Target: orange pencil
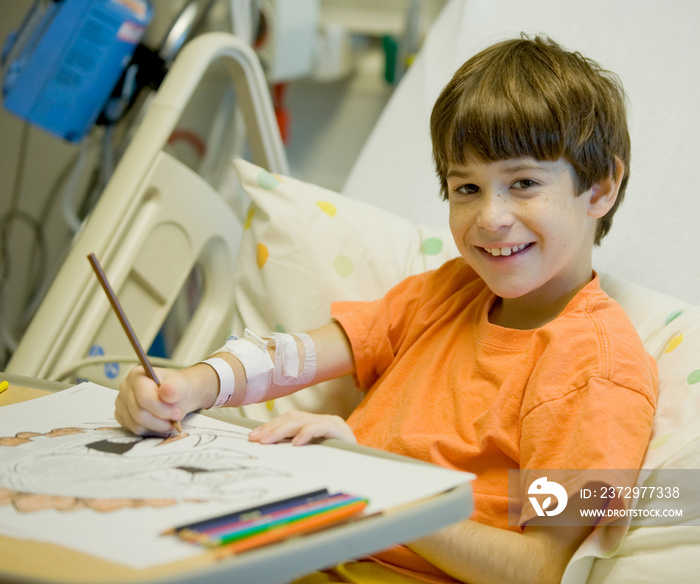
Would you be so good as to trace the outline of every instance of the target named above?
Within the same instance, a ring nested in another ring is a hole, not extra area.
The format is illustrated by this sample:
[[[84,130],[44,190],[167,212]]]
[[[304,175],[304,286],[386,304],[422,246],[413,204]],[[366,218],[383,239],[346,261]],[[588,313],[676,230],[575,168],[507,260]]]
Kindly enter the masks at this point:
[[[365,499],[345,506],[301,520],[225,545],[216,551],[214,557],[218,560],[291,537],[297,535],[314,532],[330,526],[361,512],[369,504]]]
[[[105,274],[101,266],[94,253],[92,253],[87,256],[120,322],[125,332],[141,363],[150,378],[158,385],[160,385],[159,380],[129,321],[117,297],[109,283]],[[181,434],[182,428],[180,421],[173,421],[171,425]]]

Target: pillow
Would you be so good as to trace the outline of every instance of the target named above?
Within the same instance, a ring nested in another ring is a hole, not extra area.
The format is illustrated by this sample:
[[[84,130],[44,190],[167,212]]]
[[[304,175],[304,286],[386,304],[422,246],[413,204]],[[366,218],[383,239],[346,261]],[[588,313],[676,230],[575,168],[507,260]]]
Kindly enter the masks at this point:
[[[458,254],[448,228],[441,230],[419,226],[390,212],[291,177],[274,175],[249,162],[236,159],[233,164],[245,192],[251,200],[245,223],[236,269],[234,293],[236,308],[232,329],[239,334],[246,327],[259,334],[270,332],[303,332],[326,324],[330,319],[330,302],[342,300],[372,300],[383,296],[389,289],[407,276],[438,267]],[[239,408],[237,412],[253,419],[264,421],[291,409],[348,415],[361,396],[349,377],[315,386],[266,404],[256,404]]]
[[[666,473],[666,469],[700,469],[700,329],[700,308],[619,278],[601,273],[601,284],[608,294],[619,302],[631,319],[650,354],[656,359],[659,375],[659,394],[650,442],[637,485],[650,488],[669,486],[669,480],[686,492],[698,492],[696,487],[674,483],[687,480],[696,481],[698,475],[686,476],[682,473]],[[611,534],[598,529],[581,545],[570,562],[562,583],[606,584],[613,582],[668,581],[675,582],[690,581],[700,570],[700,500],[682,501],[683,518],[670,525],[631,527],[623,539],[621,533]],[[649,498],[638,501],[637,508],[654,503]]]
[[[646,470],[664,467],[691,443],[700,443],[700,426],[697,422],[700,417],[700,308],[619,278],[601,274],[601,282],[608,294],[620,303],[630,317],[647,350],[656,359],[659,376],[659,394],[650,443],[643,466]]]

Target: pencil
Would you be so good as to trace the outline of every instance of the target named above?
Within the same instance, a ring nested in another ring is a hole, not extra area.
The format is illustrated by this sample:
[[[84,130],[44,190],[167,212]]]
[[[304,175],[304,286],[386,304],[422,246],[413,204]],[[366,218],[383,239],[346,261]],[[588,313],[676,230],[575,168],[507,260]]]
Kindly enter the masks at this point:
[[[221,529],[214,533],[202,532],[196,540],[207,547],[217,547],[257,535],[266,531],[281,529],[288,525],[298,522],[304,522],[316,516],[327,516],[336,510],[362,502],[365,506],[367,500],[347,495],[342,499],[318,504],[314,506],[294,511],[283,512],[240,526],[233,526],[228,530]]]
[[[169,535],[183,530],[198,531],[224,524],[230,524],[237,521],[243,521],[258,518],[266,514],[304,504],[328,497],[328,490],[324,488],[264,504],[259,506],[252,507],[218,516],[213,517],[183,525],[165,531],[162,535]]]
[[[326,512],[334,508],[340,507],[361,500],[361,498],[345,494],[337,494],[316,501],[271,512],[255,518],[239,521],[234,521],[198,530],[182,530],[178,532],[179,537],[188,541],[194,541],[210,547],[218,546],[268,529],[277,528],[283,524],[304,519],[308,517]]]
[[[293,536],[320,530],[330,526],[359,513],[367,506],[367,500],[361,500],[346,506],[342,507],[296,522],[285,525],[279,528],[257,534],[242,540],[235,541],[225,545],[215,551],[214,558],[218,560],[259,547],[283,540]]]
[[[9,386],[9,382],[5,380],[0,382],[0,393],[4,392]]]
[[[91,264],[112,306],[128,338],[148,376],[160,387],[160,382],[128,319],[101,266],[94,253],[90,253],[87,257]],[[180,421],[173,421],[172,424],[174,429],[181,433],[182,429]]]

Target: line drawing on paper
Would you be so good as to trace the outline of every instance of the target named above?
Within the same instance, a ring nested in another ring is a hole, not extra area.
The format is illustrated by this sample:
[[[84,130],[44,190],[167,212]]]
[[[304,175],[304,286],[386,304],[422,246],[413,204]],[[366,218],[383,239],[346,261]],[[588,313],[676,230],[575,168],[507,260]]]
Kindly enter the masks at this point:
[[[182,434],[166,438],[135,436],[120,427],[107,426],[101,423],[57,428],[45,433],[19,432],[12,436],[0,437],[0,506],[11,504],[21,513],[52,509],[68,512],[86,508],[100,512],[109,512],[127,508],[172,506],[180,503],[215,502],[234,504],[253,502],[265,496],[269,490],[263,484],[270,479],[289,477],[289,474],[261,464],[256,457],[241,449],[241,440],[247,441],[246,434],[235,429],[211,431],[187,426]]]

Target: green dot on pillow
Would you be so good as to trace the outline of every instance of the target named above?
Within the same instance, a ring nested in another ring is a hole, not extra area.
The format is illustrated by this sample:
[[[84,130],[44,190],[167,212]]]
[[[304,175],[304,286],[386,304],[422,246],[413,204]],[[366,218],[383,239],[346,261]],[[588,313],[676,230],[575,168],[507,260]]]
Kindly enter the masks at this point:
[[[345,278],[349,277],[352,273],[354,269],[354,265],[351,259],[346,256],[342,255],[338,255],[333,262],[333,266],[335,270],[341,277]]]
[[[259,186],[267,190],[271,190],[278,186],[280,183],[279,179],[267,171],[262,170],[258,175],[256,180]]]
[[[422,252],[427,255],[435,255],[439,254],[442,250],[443,246],[443,242],[441,238],[437,237],[432,237],[425,240],[422,245]]]
[[[697,369],[689,374],[687,381],[689,385],[694,385],[692,384],[700,383],[700,369]]]
[[[677,310],[675,311],[674,311],[668,315],[667,315],[665,323],[667,325],[674,320],[683,313],[683,310]]]

